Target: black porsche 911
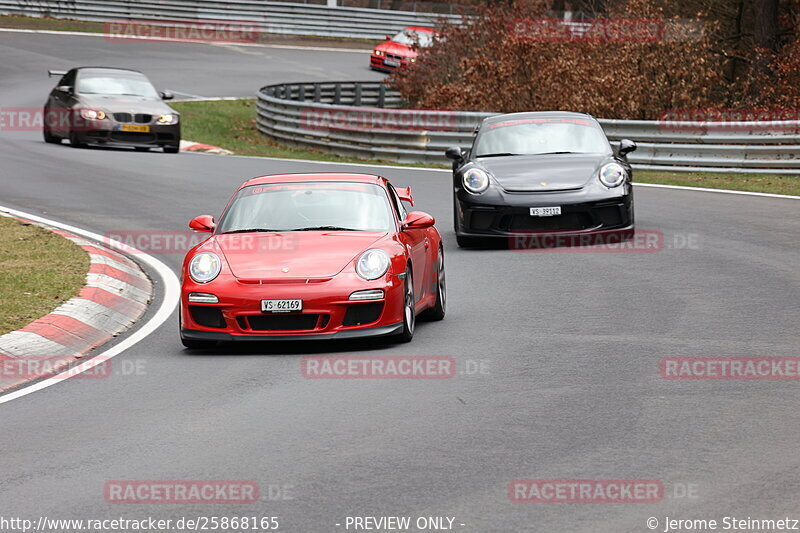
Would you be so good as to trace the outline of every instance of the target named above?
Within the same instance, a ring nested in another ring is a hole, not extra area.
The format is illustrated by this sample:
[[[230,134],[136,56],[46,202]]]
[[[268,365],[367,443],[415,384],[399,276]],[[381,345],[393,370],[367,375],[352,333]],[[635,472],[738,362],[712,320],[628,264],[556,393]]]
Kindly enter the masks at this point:
[[[69,139],[72,147],[83,147],[87,145],[131,146],[139,150],[162,147],[166,153],[175,153],[179,151],[181,136],[180,115],[162,101],[172,99],[171,93],[158,93],[146,76],[138,71],[114,68],[96,67],[82,67],[67,71],[49,71],[50,76],[59,75],[60,80],[49,96],[44,108],[43,132],[44,140],[49,143],[60,143],[64,139]]]
[[[459,247],[483,246],[498,237],[511,239],[522,234],[582,234],[612,230],[628,237],[633,233],[634,219],[632,172],[625,156],[637,148],[631,140],[621,140],[618,152],[614,152],[600,124],[590,115],[568,112],[525,112],[488,117],[478,126],[471,150],[465,153],[458,147],[447,150],[446,156],[453,160],[453,174],[455,230]]]

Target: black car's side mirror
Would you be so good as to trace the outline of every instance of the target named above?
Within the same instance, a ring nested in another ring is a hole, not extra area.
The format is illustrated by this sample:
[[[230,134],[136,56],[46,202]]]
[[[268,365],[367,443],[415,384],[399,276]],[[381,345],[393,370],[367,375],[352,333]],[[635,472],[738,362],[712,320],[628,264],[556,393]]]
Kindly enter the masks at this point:
[[[62,86],[58,86],[56,87],[56,91],[61,92],[67,94],[72,94],[72,86],[63,85]]]
[[[447,158],[457,162],[463,161],[464,157],[464,153],[460,147],[452,147],[446,150],[445,155]]]
[[[618,154],[623,157],[637,149],[636,143],[630,140],[626,139],[621,139],[619,147]]]
[[[160,93],[160,96],[162,100],[171,100],[175,97],[174,96],[171,92],[165,91]]]

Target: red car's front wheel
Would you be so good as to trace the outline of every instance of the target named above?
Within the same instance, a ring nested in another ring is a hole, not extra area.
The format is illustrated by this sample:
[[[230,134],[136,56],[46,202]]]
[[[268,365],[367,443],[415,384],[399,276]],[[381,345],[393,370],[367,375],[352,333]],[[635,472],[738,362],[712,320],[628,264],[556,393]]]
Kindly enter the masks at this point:
[[[409,342],[413,337],[416,319],[415,303],[413,283],[413,279],[411,269],[407,267],[405,276],[404,293],[403,324],[403,331],[397,335],[395,340],[402,343]]]

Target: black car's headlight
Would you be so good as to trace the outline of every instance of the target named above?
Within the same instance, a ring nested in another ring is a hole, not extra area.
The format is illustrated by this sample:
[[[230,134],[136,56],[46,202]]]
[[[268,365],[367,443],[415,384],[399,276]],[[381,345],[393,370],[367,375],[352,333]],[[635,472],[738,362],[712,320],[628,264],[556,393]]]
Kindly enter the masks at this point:
[[[100,110],[91,109],[85,108],[80,109],[80,114],[82,118],[90,120],[101,120],[105,119],[107,115],[104,111]]]
[[[602,184],[611,188],[621,185],[627,179],[627,172],[623,166],[617,163],[613,162],[605,165],[601,168],[598,177]]]
[[[489,175],[484,171],[477,168],[471,168],[463,172],[462,181],[465,189],[469,192],[475,194],[479,194],[485,191],[489,185]]]
[[[196,283],[207,283],[215,279],[220,273],[222,264],[220,258],[215,253],[209,252],[200,252],[190,262],[188,270],[191,277]]]
[[[168,125],[177,124],[179,120],[179,116],[176,114],[160,114],[157,120],[158,124],[163,124]]]

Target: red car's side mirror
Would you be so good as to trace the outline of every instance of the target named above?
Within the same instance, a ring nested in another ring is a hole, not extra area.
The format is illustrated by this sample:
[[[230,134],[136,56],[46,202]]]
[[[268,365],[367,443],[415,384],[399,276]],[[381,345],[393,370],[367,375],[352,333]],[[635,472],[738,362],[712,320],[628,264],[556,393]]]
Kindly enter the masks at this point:
[[[215,228],[215,224],[213,216],[209,215],[200,215],[191,220],[189,224],[189,228],[196,231],[205,232],[213,232]]]
[[[402,229],[425,229],[434,226],[435,222],[434,217],[426,213],[418,211],[408,213],[402,224]]]
[[[385,38],[388,42],[389,41],[392,39],[392,36],[388,35],[387,34]]]

